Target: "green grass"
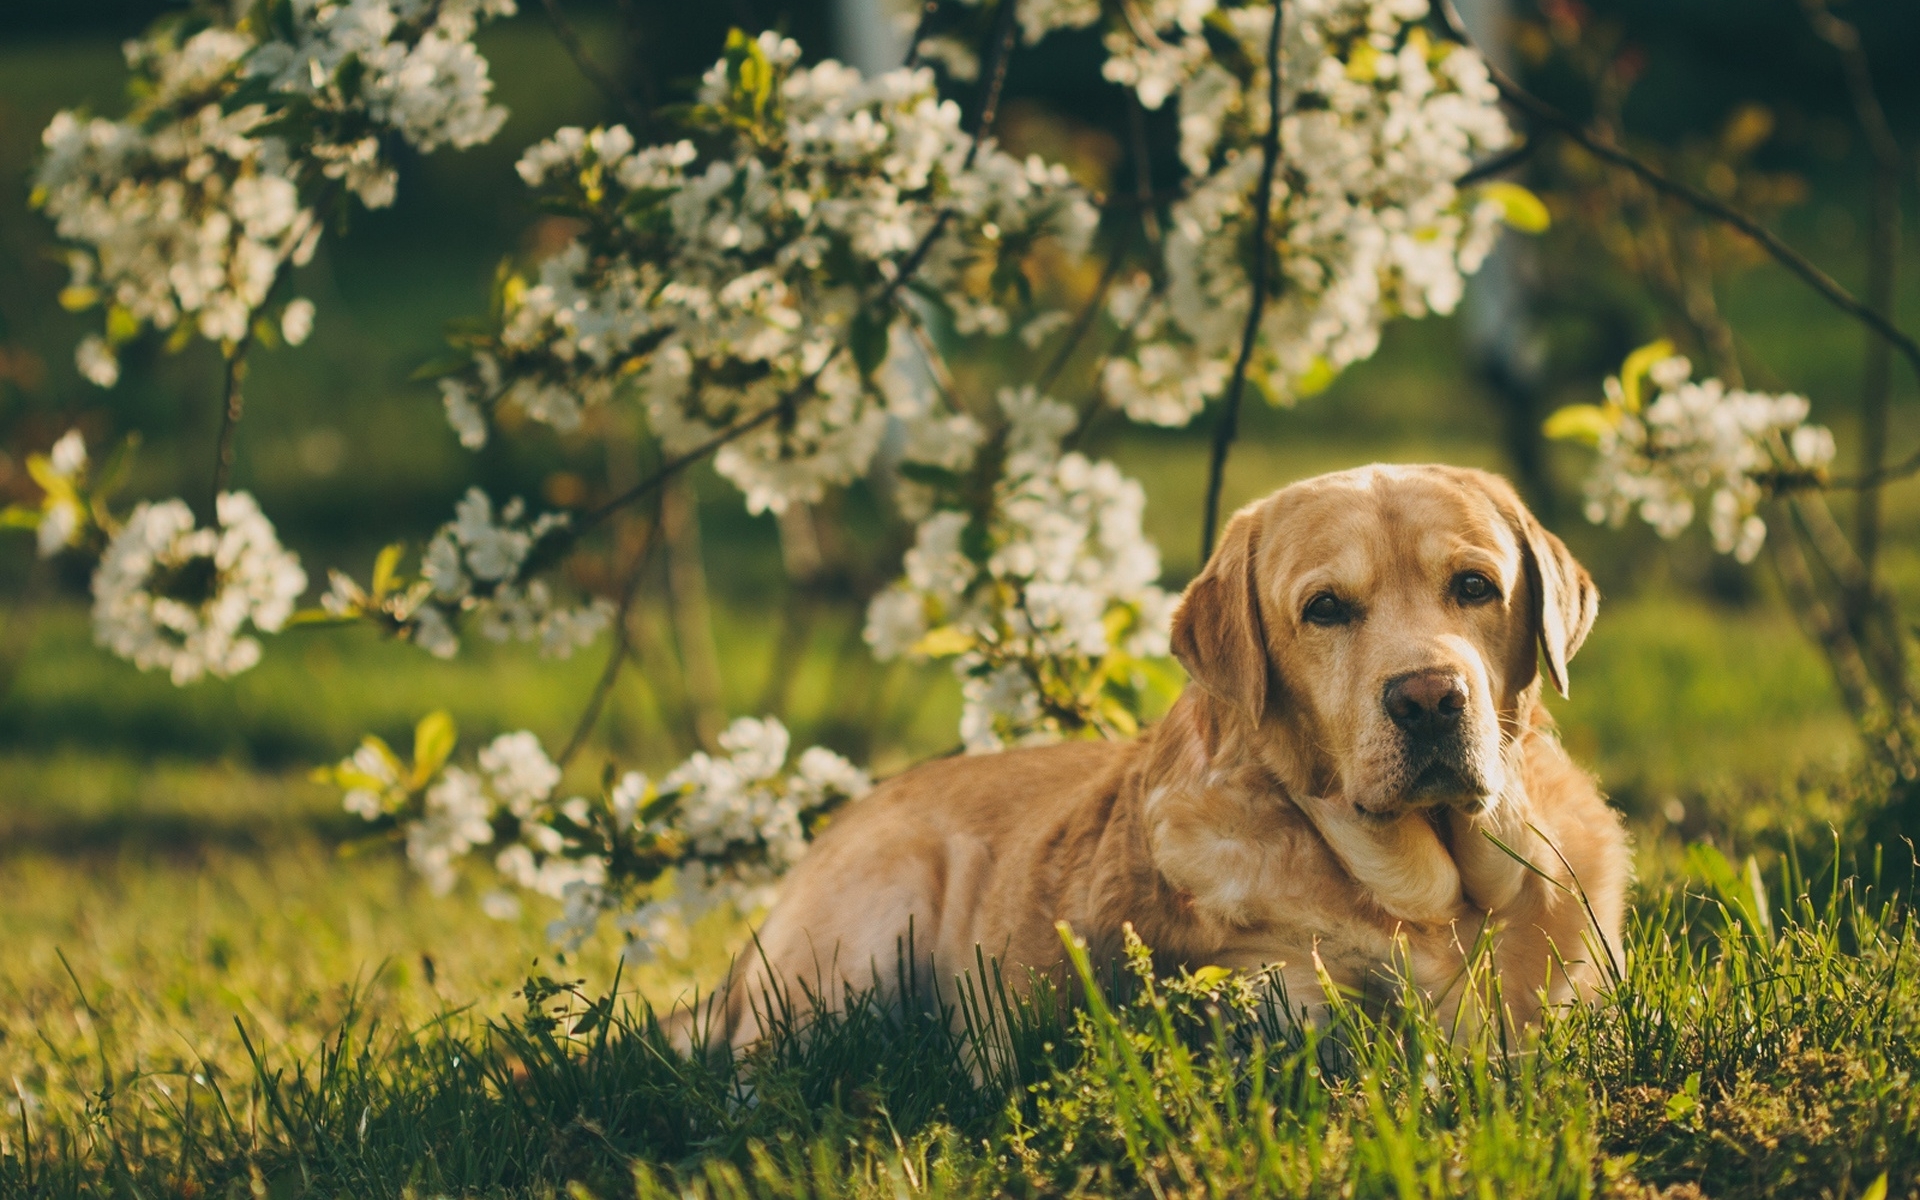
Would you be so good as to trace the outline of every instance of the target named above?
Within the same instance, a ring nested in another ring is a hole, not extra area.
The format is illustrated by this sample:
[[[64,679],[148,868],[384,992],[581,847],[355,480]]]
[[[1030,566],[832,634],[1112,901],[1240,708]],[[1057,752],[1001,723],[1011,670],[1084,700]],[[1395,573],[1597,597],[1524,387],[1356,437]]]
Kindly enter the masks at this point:
[[[220,1051],[148,1041],[144,1032],[190,1000],[138,997],[80,965],[46,990],[42,1058],[66,1099],[21,1109],[0,1144],[0,1190],[39,1196],[766,1196],[1221,1195],[1831,1196],[1910,1195],[1920,1186],[1920,935],[1902,909],[1835,870],[1810,880],[1786,869],[1770,890],[1708,851],[1695,857],[1694,895],[1668,884],[1642,900],[1618,976],[1597,1002],[1555,1013],[1532,1041],[1447,1033],[1418,1001],[1382,1014],[1343,1003],[1312,1029],[1295,1026],[1272,996],[1243,978],[1151,979],[1143,958],[1130,972],[1086,972],[1087,1003],[1069,1007],[988,988],[957,1015],[851,999],[844,1014],[807,1022],[786,1018],[747,1057],[675,1051],[628,994],[530,986],[516,1010],[433,1014],[417,1006],[432,989],[397,964],[357,987],[305,998],[328,1033],[305,1044],[286,1037],[274,1012],[244,1006]],[[203,961],[177,973],[189,991],[222,968]],[[290,945],[293,965],[314,948]]]

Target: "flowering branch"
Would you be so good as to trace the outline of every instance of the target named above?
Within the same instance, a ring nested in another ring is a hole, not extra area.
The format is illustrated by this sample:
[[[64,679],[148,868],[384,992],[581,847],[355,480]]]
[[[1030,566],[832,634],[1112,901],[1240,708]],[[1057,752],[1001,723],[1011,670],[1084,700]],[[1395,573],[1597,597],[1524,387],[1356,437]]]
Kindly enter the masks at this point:
[[[1670,177],[1610,141],[1592,134],[1573,118],[1531,94],[1489,60],[1485,68],[1502,97],[1536,121],[1574,142],[1597,158],[1627,170],[1655,189],[1741,232],[1835,306],[1897,347],[1920,373],[1920,344],[1872,307],[1860,301],[1807,258],[1747,214],[1690,185]],[[1452,37],[1467,47],[1474,44],[1451,0],[1434,0],[1434,7]],[[1875,486],[1920,470],[1920,451],[1895,467],[1861,477],[1853,486]]]
[[[1238,413],[1248,371],[1259,336],[1267,295],[1271,253],[1267,244],[1271,218],[1273,182],[1280,155],[1281,119],[1281,68],[1280,51],[1283,23],[1283,0],[1275,0],[1267,48],[1269,123],[1262,145],[1262,171],[1256,193],[1252,235],[1251,300],[1243,336],[1212,445],[1202,531],[1200,561],[1203,565],[1211,555],[1217,527],[1219,503],[1228,452],[1237,433]]]

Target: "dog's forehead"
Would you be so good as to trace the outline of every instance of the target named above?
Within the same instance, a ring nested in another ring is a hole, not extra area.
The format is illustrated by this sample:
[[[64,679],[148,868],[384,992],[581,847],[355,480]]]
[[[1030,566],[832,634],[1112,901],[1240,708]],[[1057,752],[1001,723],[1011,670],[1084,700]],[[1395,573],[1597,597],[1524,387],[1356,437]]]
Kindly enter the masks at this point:
[[[1475,550],[1502,562],[1517,556],[1519,542],[1501,505],[1477,473],[1442,467],[1377,465],[1320,476],[1291,485],[1266,501],[1275,536],[1270,540],[1282,561],[1274,565],[1297,570],[1320,563],[1340,573],[1372,574],[1388,555],[1403,562],[1435,566],[1450,564]]]

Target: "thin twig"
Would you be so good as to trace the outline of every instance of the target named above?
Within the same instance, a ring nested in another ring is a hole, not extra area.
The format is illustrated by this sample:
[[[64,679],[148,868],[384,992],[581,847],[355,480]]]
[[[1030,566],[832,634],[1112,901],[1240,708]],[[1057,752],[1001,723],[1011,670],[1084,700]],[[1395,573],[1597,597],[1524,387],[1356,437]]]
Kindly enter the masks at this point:
[[[1227,456],[1237,432],[1238,413],[1250,364],[1256,345],[1267,294],[1270,248],[1267,243],[1270,224],[1273,184],[1280,153],[1281,116],[1281,48],[1284,0],[1276,0],[1267,48],[1269,124],[1262,146],[1262,172],[1256,193],[1252,243],[1253,262],[1251,276],[1252,296],[1240,348],[1213,441],[1204,512],[1200,560],[1204,566],[1214,547]]]
[[[628,622],[642,580],[652,557],[658,523],[657,517],[641,545],[637,548],[613,618],[613,644],[606,663],[565,747],[556,758],[556,764],[563,772],[571,760],[586,744],[625,663],[631,657],[632,645]]]
[[[235,459],[234,438],[243,413],[244,401],[242,386],[246,370],[246,358],[253,341],[252,321],[250,313],[246,331],[225,354],[222,410],[219,431],[217,436],[209,513],[214,524],[218,525],[218,500],[227,489]]]
[[[1659,192],[1671,196],[1743,233],[1837,308],[1892,342],[1920,373],[1920,343],[1852,295],[1807,258],[1747,214],[1686,183],[1671,178],[1625,150],[1588,132],[1580,123],[1525,90],[1490,61],[1485,64],[1502,97],[1542,125],[1568,138],[1597,158],[1630,171]],[[1474,46],[1450,0],[1434,0],[1434,6],[1453,37],[1463,45]],[[1920,470],[1920,453],[1912,459],[1882,474],[1889,478]]]
[[[1139,218],[1150,245],[1157,251],[1161,241],[1161,232],[1152,178],[1152,164],[1144,110],[1134,89],[1128,88],[1126,92],[1128,102],[1130,153],[1133,160],[1135,179],[1135,199],[1140,208]]]
[[[1825,0],[1800,0],[1813,31],[1837,51],[1854,111],[1874,162],[1870,202],[1867,302],[1889,321],[1893,316],[1900,228],[1899,186],[1904,156],[1876,93],[1870,63],[1856,25],[1831,12]],[[1891,381],[1891,347],[1884,337],[1870,337],[1863,364],[1861,402],[1861,474],[1871,479],[1879,475],[1885,464]],[[1868,487],[1857,501],[1856,535],[1865,578],[1862,587],[1849,593],[1847,602],[1849,620],[1857,634],[1871,605],[1881,537],[1882,499],[1879,487]]]
[[[557,38],[582,75],[627,115],[637,136],[650,122],[649,114],[622,85],[597,62],[587,50],[581,38],[560,9],[558,0],[541,0],[546,17]]]
[[[990,53],[982,77],[982,93],[971,134],[972,140],[964,165],[971,167],[984,139],[990,131],[996,116],[1018,30],[1017,20],[1018,0],[1000,0],[989,42]]]
[[[1097,320],[1114,283],[1125,262],[1132,240],[1132,231],[1130,227],[1119,236],[1095,289],[1076,318],[1067,337],[1036,381],[1036,389],[1044,395],[1053,386]]]
[[[1456,187],[1467,187],[1484,181],[1525,163],[1535,155],[1539,144],[1537,140],[1529,138],[1517,146],[1501,152],[1477,164],[1454,181]]]
[[[921,6],[921,11],[910,39],[903,65],[910,69],[917,67],[920,61],[921,47],[939,7],[939,0],[926,0]]]

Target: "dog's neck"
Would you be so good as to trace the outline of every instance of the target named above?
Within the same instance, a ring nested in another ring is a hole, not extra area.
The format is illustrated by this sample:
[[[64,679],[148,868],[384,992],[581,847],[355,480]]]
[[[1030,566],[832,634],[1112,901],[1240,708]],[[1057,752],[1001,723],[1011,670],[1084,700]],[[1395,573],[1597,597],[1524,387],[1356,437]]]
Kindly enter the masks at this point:
[[[1238,711],[1191,685],[1150,735],[1144,763],[1142,829],[1151,864],[1200,919],[1236,928],[1254,927],[1279,916],[1273,906],[1292,903],[1288,866],[1309,849],[1323,848],[1389,920],[1429,927],[1470,918],[1500,898],[1486,893],[1472,864],[1456,861],[1443,829],[1460,841],[1462,821],[1411,812],[1385,819],[1369,815],[1303,771],[1285,728],[1255,724]],[[1520,737],[1505,740],[1509,754],[1517,755],[1531,723],[1522,718]],[[1500,797],[1492,812],[1519,807],[1518,797]],[[1477,836],[1467,852],[1476,864],[1484,855]],[[1510,787],[1519,787],[1520,771],[1509,770]],[[1476,877],[1463,882],[1463,867]]]

